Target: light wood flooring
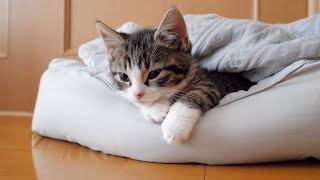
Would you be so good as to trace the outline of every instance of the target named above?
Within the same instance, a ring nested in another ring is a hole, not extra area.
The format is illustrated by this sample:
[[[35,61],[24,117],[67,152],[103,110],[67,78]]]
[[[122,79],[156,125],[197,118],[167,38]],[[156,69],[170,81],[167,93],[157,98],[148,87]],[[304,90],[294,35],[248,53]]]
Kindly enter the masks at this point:
[[[112,180],[123,179],[169,180],[170,179],[193,180],[221,180],[233,180],[242,179],[244,180],[257,179],[261,180],[266,179],[279,179],[283,180],[288,179],[292,180],[297,179],[320,179],[320,161],[312,160],[266,164],[246,165],[212,166],[197,164],[161,164],[144,162],[103,154],[75,144],[41,137],[31,132],[31,118],[15,117],[0,117],[0,180],[12,180],[16,179],[20,180],[37,179],[52,180],[75,179],[108,179]]]

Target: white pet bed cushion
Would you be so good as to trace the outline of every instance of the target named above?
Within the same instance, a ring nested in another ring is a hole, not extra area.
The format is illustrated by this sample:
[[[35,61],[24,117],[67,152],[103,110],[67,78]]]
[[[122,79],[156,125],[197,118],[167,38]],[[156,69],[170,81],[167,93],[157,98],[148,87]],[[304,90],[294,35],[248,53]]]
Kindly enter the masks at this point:
[[[152,123],[145,121],[138,109],[116,93],[109,87],[104,78],[104,74],[96,74],[80,62],[62,59],[53,61],[41,79],[39,92],[33,119],[32,130],[40,135],[53,138],[77,143],[95,150],[108,154],[122,156],[144,161],[170,163],[196,162],[210,164],[224,164],[249,163],[303,159],[309,157],[320,158],[320,61],[306,61],[283,81],[267,90],[259,91],[264,84],[260,83],[251,88],[248,92],[242,92],[233,93],[223,99],[225,103],[207,112],[198,124],[191,139],[182,145],[169,145],[163,140],[160,124]],[[229,97],[243,97],[231,102]],[[268,83],[268,78],[264,81]]]

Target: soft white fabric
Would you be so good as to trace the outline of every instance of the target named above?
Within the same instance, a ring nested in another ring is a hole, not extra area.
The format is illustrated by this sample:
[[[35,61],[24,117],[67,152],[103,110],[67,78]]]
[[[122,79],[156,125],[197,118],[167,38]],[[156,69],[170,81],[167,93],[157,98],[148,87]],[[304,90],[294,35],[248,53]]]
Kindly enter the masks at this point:
[[[169,145],[162,138],[161,125],[144,121],[142,115],[137,108],[113,91],[106,80],[106,73],[99,73],[77,61],[62,59],[57,59],[50,64],[49,68],[42,76],[35,110],[33,119],[32,130],[37,133],[44,136],[78,143],[103,153],[117,155],[145,161],[170,163],[195,162],[210,164],[225,164],[248,163],[300,159],[308,157],[314,157],[320,159],[320,79],[320,61],[304,61],[290,74],[284,74],[286,80],[264,91],[257,93],[229,104],[225,104],[208,111],[199,122],[191,139],[182,145]],[[272,81],[273,76],[259,82],[249,90],[262,89]],[[222,101],[233,96],[243,96],[246,92],[241,91],[225,97]]]
[[[268,24],[251,20],[230,19],[210,14],[212,15],[195,15],[185,16],[188,30],[190,35],[190,39],[193,44],[192,53],[194,57],[201,59],[203,67],[219,71],[228,72],[240,72],[247,71],[244,75],[252,81],[257,82],[270,76],[296,61],[303,59],[320,59],[320,15],[307,18],[288,24]]]
[[[257,82],[278,72],[292,63],[304,59],[320,59],[320,14],[288,24],[268,24],[251,20],[243,20],[226,18],[213,14],[207,14],[205,15],[186,15],[185,20],[187,27],[190,40],[193,46],[192,50],[192,54],[197,60],[201,61],[202,66],[205,68],[222,72],[240,72],[247,71],[243,74],[252,81]],[[100,71],[107,69],[106,58],[106,51],[102,39],[98,39],[84,44],[79,48],[79,55],[86,65]],[[142,27],[131,22],[125,24],[117,30],[120,32],[132,33],[142,28]]]

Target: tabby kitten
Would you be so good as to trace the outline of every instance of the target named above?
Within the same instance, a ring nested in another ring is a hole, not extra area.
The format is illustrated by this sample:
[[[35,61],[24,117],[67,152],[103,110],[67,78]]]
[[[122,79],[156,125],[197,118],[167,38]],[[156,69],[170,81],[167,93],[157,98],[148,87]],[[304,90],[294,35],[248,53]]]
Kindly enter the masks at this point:
[[[188,35],[185,23],[182,14],[175,8],[171,8],[166,12],[161,23],[157,29],[146,29],[130,34],[118,33],[99,21],[96,24],[98,30],[105,43],[108,53],[109,67],[114,79],[114,86],[128,98],[132,102],[140,108],[146,119],[162,123],[163,138],[169,143],[181,143],[189,138],[197,122],[202,114],[218,104],[220,99],[227,94],[242,89],[247,90],[252,83],[237,74],[229,74],[213,72],[208,72],[201,69],[196,61],[191,57],[191,45],[188,39]]]

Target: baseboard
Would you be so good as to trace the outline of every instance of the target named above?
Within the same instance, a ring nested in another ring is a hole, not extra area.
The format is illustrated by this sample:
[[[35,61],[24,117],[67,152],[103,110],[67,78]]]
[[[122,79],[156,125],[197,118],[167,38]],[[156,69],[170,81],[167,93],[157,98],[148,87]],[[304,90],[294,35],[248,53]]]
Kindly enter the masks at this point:
[[[32,117],[33,115],[33,113],[32,112],[18,111],[0,111],[0,116],[6,116],[21,117]]]

